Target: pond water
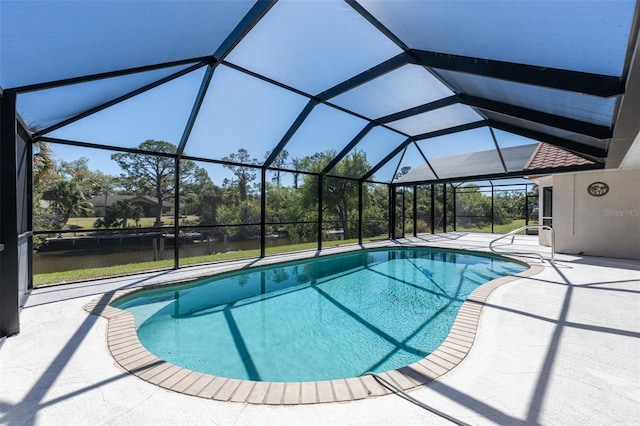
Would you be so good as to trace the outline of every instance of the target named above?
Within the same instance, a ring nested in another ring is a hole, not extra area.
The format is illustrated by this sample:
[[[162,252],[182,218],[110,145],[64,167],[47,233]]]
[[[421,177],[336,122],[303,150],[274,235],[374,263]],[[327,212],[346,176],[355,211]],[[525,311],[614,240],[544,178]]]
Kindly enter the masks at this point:
[[[164,247],[164,258],[160,247],[158,246],[155,253],[153,247],[146,246],[134,247],[108,247],[82,248],[76,249],[34,252],[33,257],[34,274],[102,267],[174,258],[173,245]],[[228,241],[226,245],[223,241],[201,242],[180,245],[180,257],[191,257],[225,252],[227,247],[229,251],[247,250],[259,248],[260,240],[246,240],[244,241]],[[291,244],[289,238],[278,238],[273,241],[267,239],[267,246]]]

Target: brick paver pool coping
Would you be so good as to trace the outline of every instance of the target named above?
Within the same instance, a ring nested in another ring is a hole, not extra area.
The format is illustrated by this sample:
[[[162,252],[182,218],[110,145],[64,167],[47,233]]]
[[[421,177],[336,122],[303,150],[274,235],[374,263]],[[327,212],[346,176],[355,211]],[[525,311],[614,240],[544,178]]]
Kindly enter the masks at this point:
[[[311,404],[350,401],[394,393],[371,376],[313,382],[268,382],[241,380],[221,377],[200,373],[180,367],[159,358],[147,351],[138,340],[133,314],[108,305],[113,301],[125,295],[151,287],[173,284],[168,282],[164,284],[129,289],[106,294],[92,301],[83,308],[88,312],[108,319],[107,346],[113,358],[125,370],[141,379],[166,389],[185,394],[222,401],[228,401],[255,404],[283,405]],[[420,361],[399,369],[378,374],[398,388],[408,391],[423,386],[448,372],[461,363],[472,347],[483,306],[490,293],[498,287],[514,280],[535,275],[544,269],[540,264],[529,263],[530,268],[520,273],[492,280],[476,288],[461,306],[448,336],[438,348]]]

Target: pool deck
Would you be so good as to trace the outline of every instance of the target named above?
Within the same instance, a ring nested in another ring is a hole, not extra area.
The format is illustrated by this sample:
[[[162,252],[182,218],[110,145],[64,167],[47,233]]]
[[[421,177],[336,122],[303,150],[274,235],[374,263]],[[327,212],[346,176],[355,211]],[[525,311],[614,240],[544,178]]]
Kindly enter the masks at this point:
[[[640,415],[640,261],[579,256],[558,255],[555,265],[544,261],[542,273],[505,283],[486,295],[470,350],[455,367],[434,380],[409,392],[410,396],[467,424],[636,424]],[[80,424],[84,425],[111,424],[254,424],[356,424],[451,424],[450,422],[394,394],[344,402],[297,405],[268,405],[219,401],[181,394],[157,386],[125,372],[107,350],[107,319],[86,313],[83,308],[98,298],[108,298],[117,290],[202,276],[234,267],[313,256],[315,251],[301,254],[207,266],[38,289],[33,291],[21,315],[21,333],[6,340],[0,349],[0,424]],[[459,233],[418,236],[420,237],[366,245],[421,245],[486,251],[493,234]],[[515,250],[525,248],[548,254],[548,249],[537,246],[537,237],[519,236]],[[322,255],[352,249],[347,246],[324,250]]]

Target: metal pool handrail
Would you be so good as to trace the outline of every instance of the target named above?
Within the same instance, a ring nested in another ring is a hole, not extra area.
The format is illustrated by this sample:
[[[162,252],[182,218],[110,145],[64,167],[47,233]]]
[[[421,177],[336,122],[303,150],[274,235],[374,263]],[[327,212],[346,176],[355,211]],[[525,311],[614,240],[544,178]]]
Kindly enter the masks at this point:
[[[417,405],[422,408],[427,410],[460,426],[470,426],[470,425],[449,415],[434,408],[422,402],[411,396],[404,391],[387,380],[383,377],[373,372],[367,372],[363,375],[368,375],[373,377],[377,380],[382,383],[382,385],[392,390],[405,399]]]
[[[516,234],[524,230],[533,229],[533,228],[547,230],[551,231],[551,254],[550,261],[552,264],[555,260],[555,233],[554,229],[550,226],[544,225],[526,225],[503,235],[493,240],[489,244],[489,249],[494,253],[500,253],[493,248],[493,244],[498,241],[509,236]],[[510,254],[532,254],[538,256],[542,261],[545,258],[540,254],[536,252],[530,251],[524,251],[522,252],[510,252]],[[511,244],[513,243],[514,238],[512,236]]]

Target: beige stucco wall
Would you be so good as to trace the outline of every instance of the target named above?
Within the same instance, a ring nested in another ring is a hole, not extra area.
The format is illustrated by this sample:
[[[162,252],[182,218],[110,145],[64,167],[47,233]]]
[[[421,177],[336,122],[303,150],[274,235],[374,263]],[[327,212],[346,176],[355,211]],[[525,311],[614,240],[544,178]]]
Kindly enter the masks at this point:
[[[582,253],[586,255],[636,259],[640,259],[640,170],[631,170],[623,171],[616,170],[554,175],[552,180],[553,192],[553,227],[556,233],[556,251],[560,253]],[[609,187],[609,193],[600,197],[591,196],[587,191],[588,186],[595,182],[605,182]]]

